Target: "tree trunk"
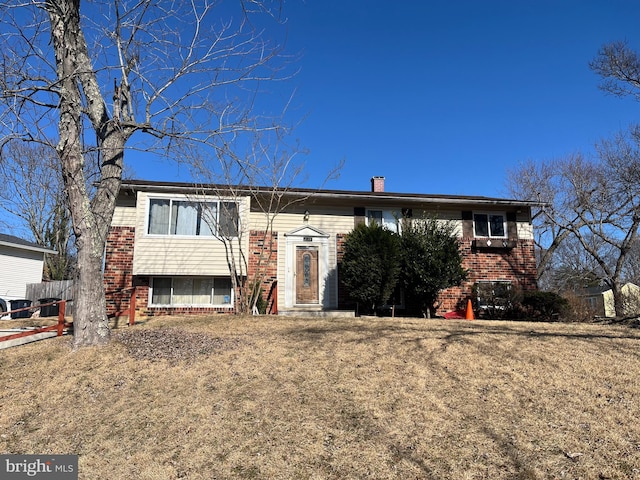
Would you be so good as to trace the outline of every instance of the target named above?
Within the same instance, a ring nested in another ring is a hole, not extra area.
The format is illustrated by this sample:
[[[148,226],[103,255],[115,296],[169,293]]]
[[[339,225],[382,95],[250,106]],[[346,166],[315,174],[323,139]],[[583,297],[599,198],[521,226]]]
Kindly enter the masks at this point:
[[[110,119],[88,55],[86,43],[80,27],[79,0],[74,0],[46,1],[51,24],[51,34],[56,60],[60,100],[59,141],[57,149],[61,164],[64,184],[72,219],[78,254],[78,271],[77,288],[74,300],[74,348],[105,344],[110,340],[102,271],[102,261],[108,232],[115,208],[115,202],[121,184],[124,146],[130,133],[125,132],[119,125],[118,118]],[[92,198],[88,189],[88,180],[85,170],[83,132],[83,115],[86,111],[95,132],[101,157],[101,166],[96,189]],[[87,104],[83,105],[83,96]]]
[[[612,287],[612,292],[614,300],[614,305],[615,313],[614,311],[616,317],[621,317],[625,315],[625,301],[620,282],[615,282],[611,285]]]
[[[74,311],[74,348],[86,346],[107,344],[110,338],[110,333],[106,311],[106,303],[102,272],[102,255],[97,255],[98,242],[88,242],[95,245],[85,245],[78,249],[79,262],[78,275],[75,286]]]

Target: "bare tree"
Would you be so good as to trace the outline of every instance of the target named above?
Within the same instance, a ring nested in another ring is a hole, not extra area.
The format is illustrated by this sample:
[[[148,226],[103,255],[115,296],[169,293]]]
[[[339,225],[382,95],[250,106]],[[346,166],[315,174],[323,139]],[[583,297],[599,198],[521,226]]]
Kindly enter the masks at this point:
[[[0,176],[3,182],[3,187],[0,191],[0,207],[8,214],[16,217],[28,231],[31,238],[38,244],[56,251],[55,255],[45,254],[44,278],[52,280],[60,280],[68,278],[73,267],[74,259],[71,219],[66,200],[60,172],[60,167],[55,150],[52,146],[44,144],[26,143],[18,140],[9,143],[0,156]]]
[[[597,155],[591,161],[578,154],[556,161],[538,163],[528,162],[518,169],[509,172],[509,183],[512,194],[521,198],[543,201],[543,206],[535,213],[534,220],[542,233],[538,237],[539,247],[545,251],[539,270],[541,275],[550,264],[551,258],[561,246],[570,240],[581,247],[593,264],[586,269],[598,275],[612,288],[616,309],[622,311],[621,290],[627,258],[636,241],[640,224],[640,151],[638,147],[638,136],[632,134],[621,134],[610,140],[604,140],[597,147]]]
[[[573,236],[568,236],[557,248],[547,269],[539,280],[539,287],[544,290],[565,293],[571,292],[579,295],[585,288],[599,285],[604,275],[600,267],[590,254],[586,252],[578,240]],[[598,241],[592,237],[589,241]]]
[[[255,13],[277,16],[261,2],[240,2],[237,21],[215,19],[214,4],[207,1],[179,2],[156,0],[116,0],[110,3],[87,3],[81,13],[80,0],[26,0],[1,4],[3,52],[0,80],[2,84],[2,106],[0,124],[5,141],[10,138],[40,141],[51,136],[57,125],[57,151],[76,240],[78,259],[77,295],[74,301],[74,347],[107,343],[110,338],[101,268],[104,248],[122,178],[126,145],[177,157],[195,148],[212,155],[224,152],[230,138],[273,126],[252,113],[260,80],[273,79],[277,74],[271,67],[279,49],[268,44],[250,20]],[[86,175],[86,156],[92,152],[99,154],[99,168],[92,180]],[[148,134],[144,143],[133,143],[143,133]]]
[[[618,41],[603,45],[598,52],[596,56],[589,64],[590,68],[597,74],[602,77],[601,89],[606,92],[618,96],[631,96],[640,101],[640,59],[635,51],[628,46],[627,42]]]
[[[590,68],[603,79],[599,87],[604,91],[619,97],[630,96],[640,101],[640,59],[637,52],[630,47],[627,42],[618,41],[606,44],[602,46],[590,64]],[[625,266],[625,275],[628,280],[640,284],[640,243],[636,239],[631,248]],[[637,184],[640,178],[640,174],[637,170],[640,166],[636,164],[624,173],[626,178]],[[631,128],[631,134],[637,145],[640,132],[637,126]]]
[[[532,209],[532,217],[538,261],[537,271],[538,279],[542,279],[552,266],[552,260],[555,252],[570,232],[564,225],[548,220],[554,216],[554,211],[557,206],[557,200],[562,194],[561,186],[556,180],[559,167],[557,161],[541,163],[530,160],[520,164],[517,168],[507,172],[507,187],[512,197],[531,200],[539,203],[539,207]]]
[[[630,282],[640,286],[640,240],[636,239],[630,250],[627,260],[624,267],[624,280]]]
[[[227,146],[225,155],[218,155],[213,166],[210,158],[202,158],[192,164],[198,168],[193,175],[201,180],[203,194],[210,192],[212,184],[215,193],[232,201],[220,203],[221,207],[234,209],[248,198],[250,202],[251,222],[230,227],[214,223],[216,215],[210,215],[211,229],[224,246],[233,288],[236,293],[236,312],[249,313],[256,310],[257,304],[264,295],[263,288],[272,287],[271,279],[267,279],[268,271],[274,267],[278,231],[274,228],[275,219],[284,212],[300,206],[313,195],[313,191],[305,191],[293,186],[304,182],[304,162],[300,159],[307,152],[296,144],[286,143],[291,134],[291,129],[281,124],[277,128],[267,131],[255,132],[252,141],[243,145]],[[318,188],[337,176],[343,163],[339,162],[329,170]],[[248,252],[245,246],[250,235],[257,236],[256,241],[257,250]],[[237,212],[233,211],[218,218],[231,219]],[[251,260],[250,266],[247,252]]]

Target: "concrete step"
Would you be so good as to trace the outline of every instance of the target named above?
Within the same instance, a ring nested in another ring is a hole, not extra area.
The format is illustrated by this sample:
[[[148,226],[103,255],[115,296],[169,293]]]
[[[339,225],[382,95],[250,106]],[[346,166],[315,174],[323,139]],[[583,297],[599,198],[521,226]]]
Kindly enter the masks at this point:
[[[324,310],[320,308],[291,308],[287,309],[278,309],[278,315],[286,316],[309,317],[320,317],[343,318],[350,318],[355,317],[355,312],[348,310]]]

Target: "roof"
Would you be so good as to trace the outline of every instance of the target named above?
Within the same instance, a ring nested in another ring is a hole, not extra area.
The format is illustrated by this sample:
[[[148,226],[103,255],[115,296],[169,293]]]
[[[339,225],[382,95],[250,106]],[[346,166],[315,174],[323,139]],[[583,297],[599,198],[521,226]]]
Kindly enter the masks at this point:
[[[4,234],[0,233],[0,245],[2,245],[25,250],[36,251],[46,253],[57,253],[56,251],[41,246],[36,243],[28,241],[18,237],[12,235]]]
[[[585,296],[592,296],[601,294],[607,291],[611,290],[611,287],[605,284],[606,285],[600,285],[596,286],[586,287],[580,292],[580,295]]]
[[[533,207],[543,205],[539,202],[480,196],[451,195],[415,193],[376,192],[364,191],[295,188],[281,188],[281,193],[294,197],[304,197],[358,200],[389,200],[413,203],[438,203],[465,204],[525,207]],[[180,182],[164,182],[141,180],[124,180],[121,187],[123,190],[144,191],[186,192],[201,193],[227,191],[233,191],[238,194],[256,195],[262,193],[268,193],[274,191],[273,187],[213,184],[203,184]]]
[[[581,296],[594,296],[599,295],[612,290],[610,286],[606,284],[596,286],[586,287],[578,294]],[[625,288],[632,288],[630,287],[640,288],[639,286],[631,282],[627,282],[620,287]]]

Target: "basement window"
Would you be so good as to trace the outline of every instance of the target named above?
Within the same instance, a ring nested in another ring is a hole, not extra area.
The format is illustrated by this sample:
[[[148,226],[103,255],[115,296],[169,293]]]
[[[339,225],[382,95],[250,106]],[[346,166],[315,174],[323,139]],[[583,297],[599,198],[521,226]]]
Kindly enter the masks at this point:
[[[154,277],[151,282],[150,305],[155,306],[224,306],[231,307],[233,303],[231,280],[229,277],[181,277]]]
[[[487,311],[491,313],[498,311],[504,310],[510,306],[512,295],[512,283],[509,281],[480,281],[476,283],[477,300],[479,309]]]

